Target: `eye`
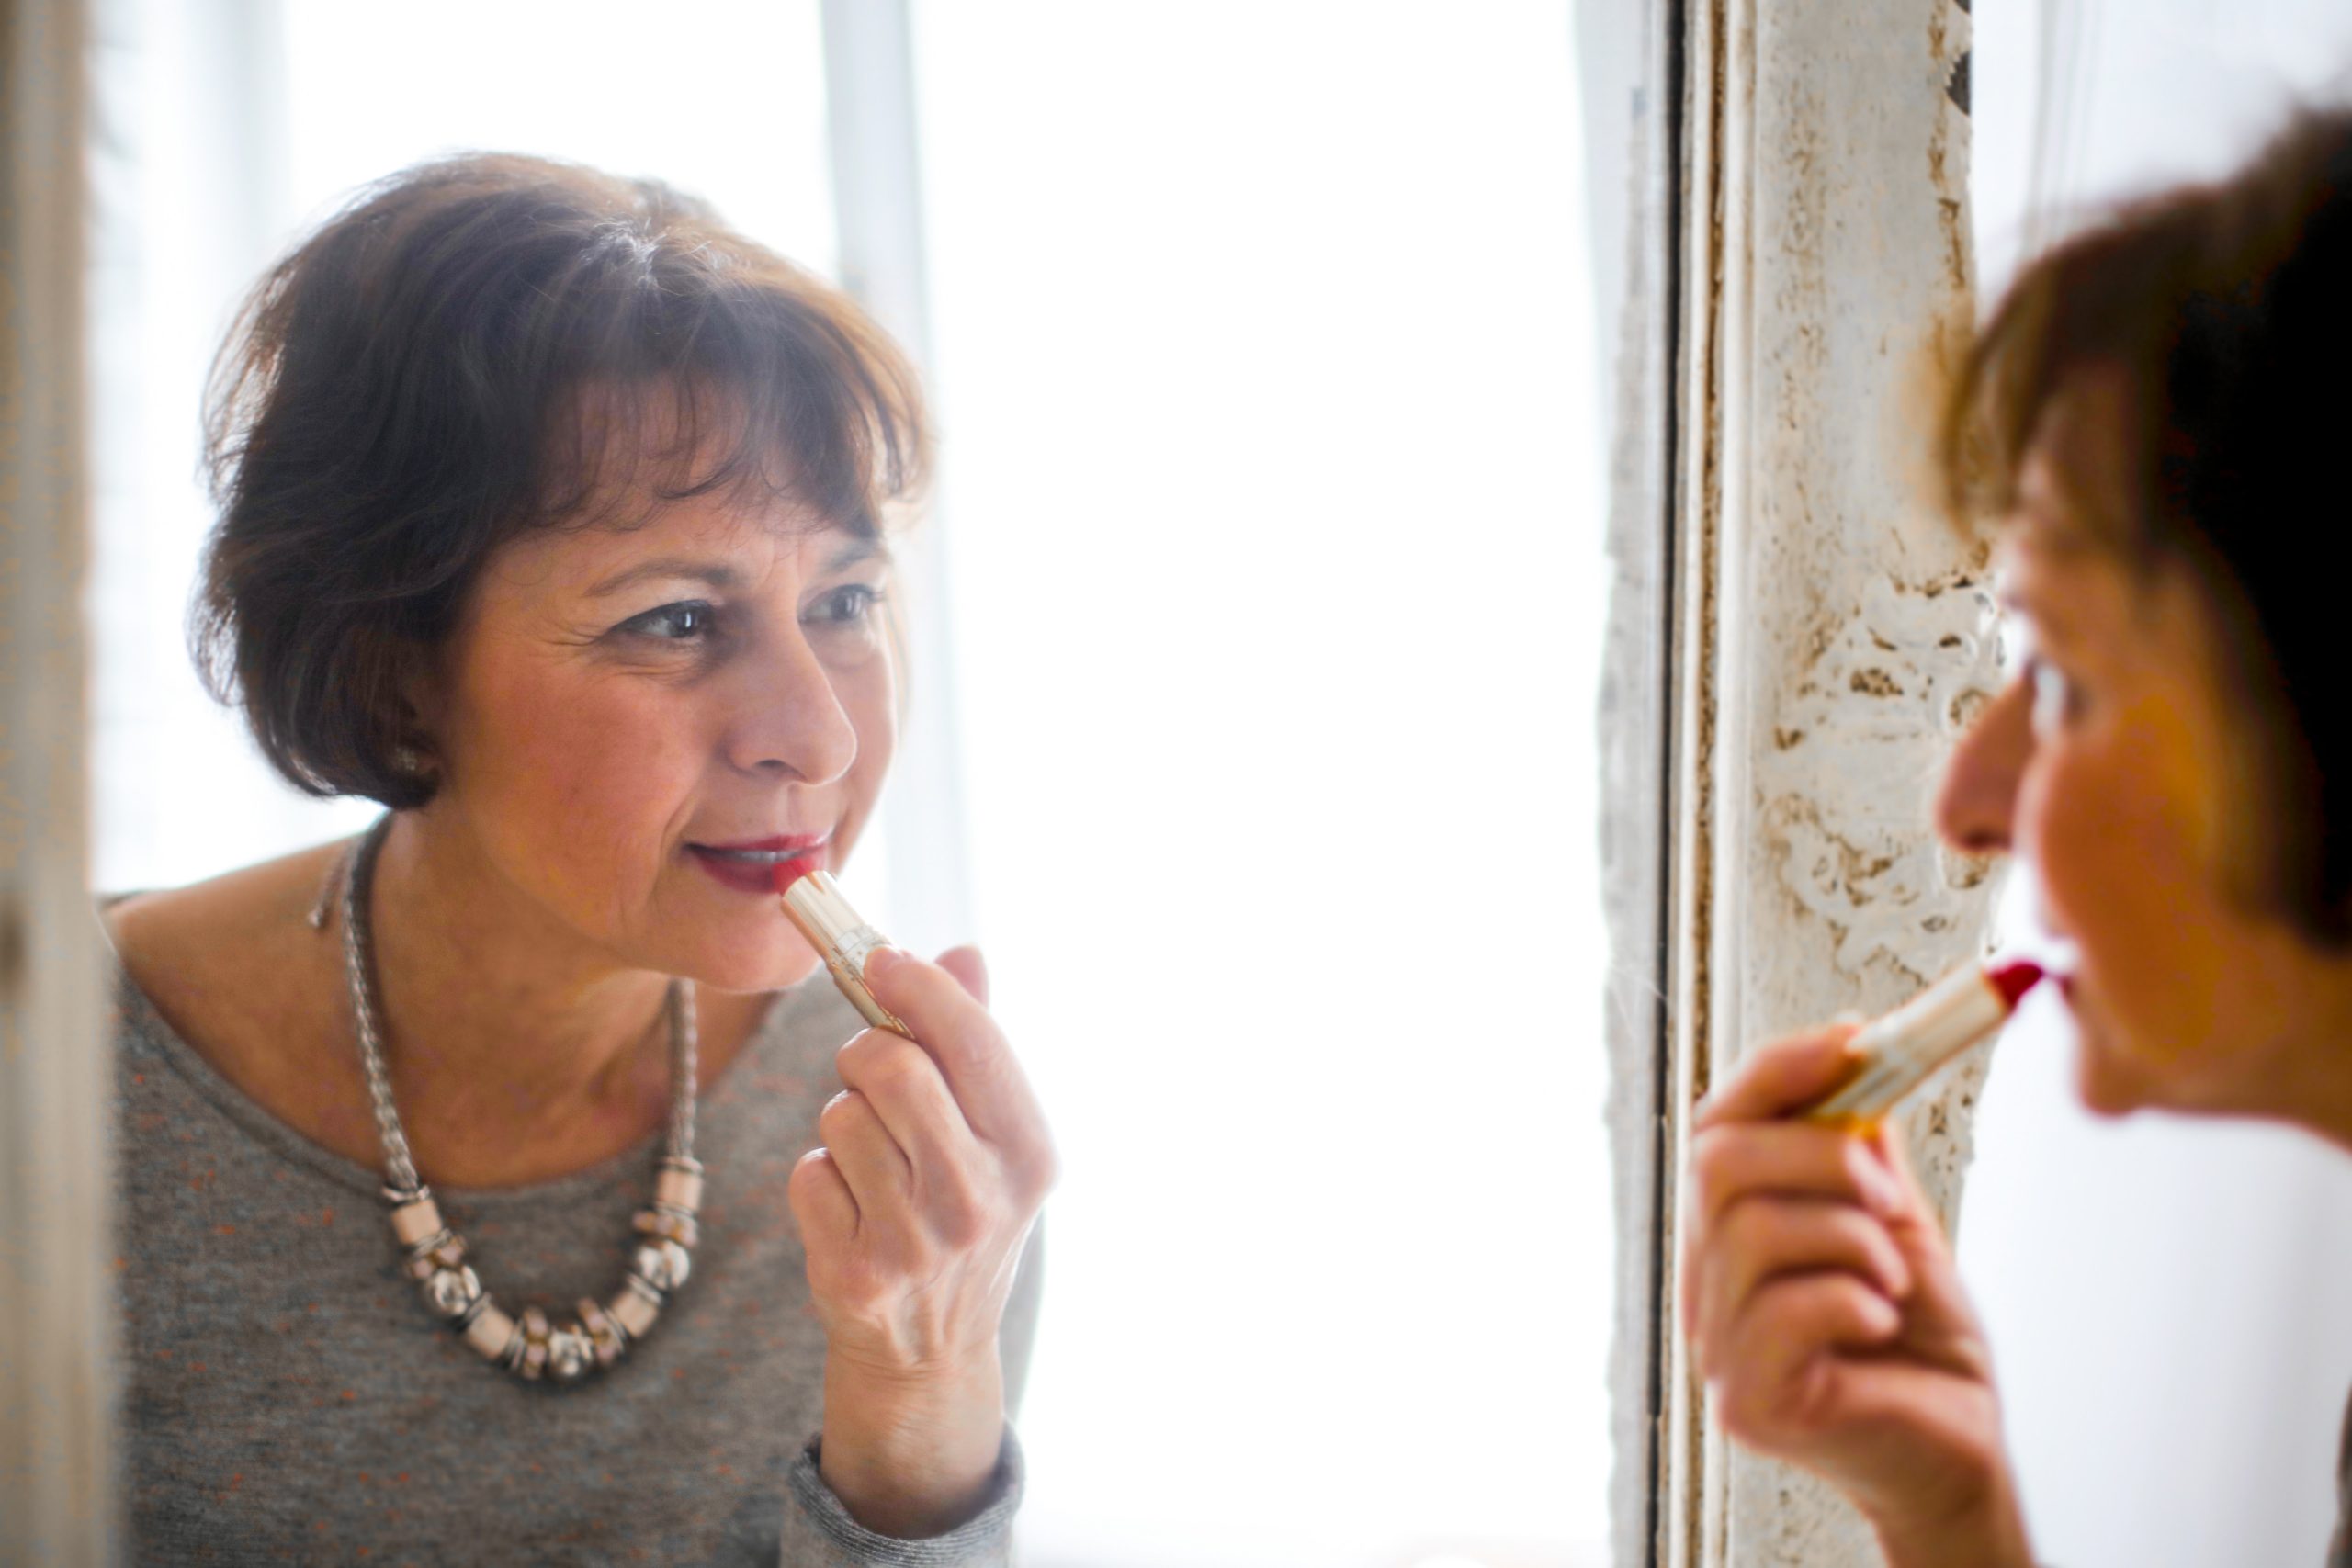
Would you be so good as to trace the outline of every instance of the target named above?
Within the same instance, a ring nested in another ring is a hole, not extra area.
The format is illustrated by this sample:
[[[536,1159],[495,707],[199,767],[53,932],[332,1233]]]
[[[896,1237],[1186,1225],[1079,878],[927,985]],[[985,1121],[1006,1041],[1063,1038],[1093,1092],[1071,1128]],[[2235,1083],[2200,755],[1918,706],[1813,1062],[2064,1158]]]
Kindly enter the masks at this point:
[[[2047,660],[2039,657],[2030,660],[2023,674],[2030,685],[2030,724],[2035,736],[2046,738],[2060,733],[2080,712],[2080,699],[2073,681]]]
[[[713,605],[698,601],[667,604],[636,616],[622,624],[621,631],[659,640],[698,641],[709,637],[717,615]]]
[[[824,593],[813,604],[805,618],[813,622],[839,625],[854,625],[867,619],[883,598],[881,592],[871,584],[853,583],[840,586]]]

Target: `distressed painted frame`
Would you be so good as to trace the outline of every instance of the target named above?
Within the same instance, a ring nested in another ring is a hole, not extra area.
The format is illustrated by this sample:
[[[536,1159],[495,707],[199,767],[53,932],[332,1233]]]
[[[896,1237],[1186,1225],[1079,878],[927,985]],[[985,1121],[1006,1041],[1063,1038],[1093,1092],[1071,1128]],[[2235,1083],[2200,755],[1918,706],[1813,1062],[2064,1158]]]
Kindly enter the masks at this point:
[[[79,0],[0,0],[0,1561],[81,1564],[110,1561],[118,1549],[112,1430],[114,1329],[108,1129],[111,1059],[106,1044],[98,931],[87,893],[85,649],[80,606],[88,533],[84,353],[85,9]]]
[[[1611,867],[1611,915],[1622,983],[1611,1021],[1618,1089],[1612,1111],[1626,1262],[1618,1345],[1617,1561],[1670,1568],[1838,1568],[1879,1561],[1868,1529],[1826,1487],[1724,1443],[1673,1325],[1679,1191],[1692,1105],[1750,1044],[1849,1010],[1879,1012],[1984,948],[1994,890],[1987,867],[1939,849],[1929,820],[1932,786],[1953,740],[1998,678],[1983,546],[1951,528],[1928,501],[1927,431],[1941,375],[1966,342],[1974,303],[1966,195],[1968,12],[1959,0],[1655,0],[1653,79],[1674,109],[1642,128],[1649,161],[1672,172],[1651,225],[1636,220],[1634,298],[1619,391],[1641,417],[1621,421],[1614,521],[1622,605],[1604,709],[1629,721],[1607,734],[1607,835],[1661,846],[1656,866]],[[1915,1159],[1947,1224],[1955,1219],[1982,1056],[1949,1071],[1908,1119]],[[1655,953],[1657,1003],[1638,1006],[1639,960]]]

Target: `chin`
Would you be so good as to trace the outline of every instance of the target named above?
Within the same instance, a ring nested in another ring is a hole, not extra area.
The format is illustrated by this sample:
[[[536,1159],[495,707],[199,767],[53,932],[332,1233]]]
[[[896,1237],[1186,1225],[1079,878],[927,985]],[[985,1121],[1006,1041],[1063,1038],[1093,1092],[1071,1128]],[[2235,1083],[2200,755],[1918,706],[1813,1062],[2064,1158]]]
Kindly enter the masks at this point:
[[[2086,1032],[2078,1035],[2075,1064],[2075,1089],[2078,1100],[2094,1114],[2105,1118],[2120,1117],[2148,1107],[2152,1102],[2141,1079],[2108,1055],[2098,1041]]]
[[[721,992],[749,994],[780,990],[806,979],[820,967],[820,960],[797,932],[778,920],[780,931],[743,933],[729,941],[726,933],[702,933],[707,937],[682,948],[674,943],[643,955],[643,966],[693,981],[695,985]]]

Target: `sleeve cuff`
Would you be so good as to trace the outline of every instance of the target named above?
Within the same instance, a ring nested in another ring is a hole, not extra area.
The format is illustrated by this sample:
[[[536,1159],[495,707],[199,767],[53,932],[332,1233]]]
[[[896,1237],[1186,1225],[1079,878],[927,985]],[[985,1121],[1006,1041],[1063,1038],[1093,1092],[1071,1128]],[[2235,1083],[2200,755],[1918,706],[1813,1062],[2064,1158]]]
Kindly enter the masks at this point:
[[[813,1438],[794,1462],[787,1475],[788,1491],[805,1517],[829,1545],[859,1568],[966,1568],[1005,1562],[1012,1522],[1021,1504],[1024,1487],[1024,1464],[1018,1439],[1008,1423],[984,1506],[971,1519],[945,1534],[917,1540],[893,1538],[872,1531],[854,1519],[823,1479],[820,1470],[820,1440]]]

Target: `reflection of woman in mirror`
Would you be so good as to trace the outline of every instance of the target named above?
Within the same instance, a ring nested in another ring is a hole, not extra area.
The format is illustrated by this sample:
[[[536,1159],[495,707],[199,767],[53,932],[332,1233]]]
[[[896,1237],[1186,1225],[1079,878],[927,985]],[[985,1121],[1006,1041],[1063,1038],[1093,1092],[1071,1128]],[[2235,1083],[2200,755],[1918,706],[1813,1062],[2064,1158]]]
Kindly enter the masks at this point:
[[[1953,403],[1946,458],[1960,494],[2007,516],[1998,542],[2007,598],[2032,635],[2023,676],[1986,711],[1950,767],[1938,811],[1946,840],[1971,852],[2015,851],[2031,867],[2046,921],[2078,952],[2063,986],[2079,1032],[2079,1091],[2102,1112],[2146,1109],[2285,1121],[2352,1150],[2352,706],[2342,699],[2342,579],[2324,566],[2349,514],[2342,474],[2352,402],[2352,114],[2306,118],[2239,177],[2134,207],[2030,266],[1981,335]],[[1838,1078],[1849,1029],[1828,1029],[1758,1050],[1702,1111],[1692,1150],[1684,1322],[1726,1428],[1745,1442],[1826,1475],[1871,1518],[1893,1564],[2023,1564],[2031,1561],[2003,1446],[1987,1352],[1940,1235],[1888,1134],[1854,1135],[1785,1117]],[[2332,1561],[2352,1562],[2341,1530]]]
[[[1006,1417],[1034,1325],[1035,1269],[1016,1269],[1053,1164],[1038,1110],[990,1017],[978,953],[876,954],[865,978],[917,1041],[862,1024],[778,907],[778,864],[839,867],[868,821],[892,751],[899,692],[884,518],[921,479],[927,434],[909,366],[848,301],[667,190],[531,160],[476,157],[424,167],[368,190],[265,278],[224,353],[210,416],[219,521],[198,608],[200,652],[278,771],[310,792],[372,797],[390,810],[368,836],[110,907],[122,966],[120,1217],[130,1538],[135,1556],[487,1562],[1001,1562],[1021,1480]]]

